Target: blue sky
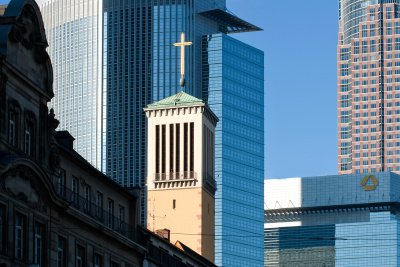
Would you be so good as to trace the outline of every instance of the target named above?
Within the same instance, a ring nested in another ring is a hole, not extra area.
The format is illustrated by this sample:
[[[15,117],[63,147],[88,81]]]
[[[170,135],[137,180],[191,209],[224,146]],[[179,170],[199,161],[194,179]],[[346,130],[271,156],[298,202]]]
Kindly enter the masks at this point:
[[[231,36],[265,51],[265,178],[279,178],[333,174],[337,174],[337,127],[336,74],[336,53],[338,26],[338,19],[337,0],[309,0],[305,1],[291,0],[280,1],[272,0],[227,0],[227,8],[238,16],[264,29],[262,32],[235,34]],[[10,0],[0,0],[0,4],[7,4]]]
[[[337,174],[337,100],[336,75],[338,20],[338,2],[334,0],[325,1],[317,0],[309,0],[305,1],[291,0],[280,1],[258,0],[245,1],[241,0],[227,0],[227,7],[236,15],[264,29],[262,32],[235,34],[231,36],[265,51],[265,59],[265,178],[279,178]]]

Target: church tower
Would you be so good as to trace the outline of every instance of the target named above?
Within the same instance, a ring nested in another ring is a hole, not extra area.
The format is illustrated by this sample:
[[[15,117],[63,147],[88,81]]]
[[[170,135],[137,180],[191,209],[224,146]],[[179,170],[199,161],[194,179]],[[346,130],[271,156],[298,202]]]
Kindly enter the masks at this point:
[[[203,101],[183,92],[170,97],[149,105],[144,110],[148,119],[147,166],[147,180],[148,198],[147,227],[153,231],[162,231],[173,244],[179,241],[214,263],[215,207],[215,194],[216,188],[214,176],[214,159],[215,129],[218,119]]]

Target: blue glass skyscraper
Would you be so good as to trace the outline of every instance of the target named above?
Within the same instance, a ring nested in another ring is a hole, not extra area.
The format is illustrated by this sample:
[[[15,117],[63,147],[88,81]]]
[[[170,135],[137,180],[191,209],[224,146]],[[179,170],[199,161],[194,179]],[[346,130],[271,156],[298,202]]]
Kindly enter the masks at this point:
[[[215,175],[217,184],[216,201],[216,259],[215,263],[219,266],[263,266],[263,237],[259,234],[263,232],[264,218],[263,208],[264,158],[264,57],[263,52],[228,36],[222,33],[203,36],[203,94],[210,107],[220,120],[216,129],[215,144],[216,170]]]

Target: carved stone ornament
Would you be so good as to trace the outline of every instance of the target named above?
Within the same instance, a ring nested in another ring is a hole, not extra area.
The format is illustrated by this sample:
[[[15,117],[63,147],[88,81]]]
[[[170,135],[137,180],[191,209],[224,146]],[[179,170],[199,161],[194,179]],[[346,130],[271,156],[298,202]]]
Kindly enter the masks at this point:
[[[21,13],[17,19],[15,24],[13,25],[9,35],[10,40],[14,42],[20,42],[28,50],[32,49],[35,41],[35,37],[34,32],[36,24],[36,18],[35,20],[34,10],[31,10],[27,5],[22,9]]]
[[[23,40],[24,36],[25,32],[26,34],[26,29],[22,26],[17,25],[13,25],[9,34],[9,37],[11,41],[16,42],[21,42]]]
[[[59,154],[59,152],[57,148],[57,142],[55,138],[56,133],[56,129],[59,125],[59,121],[55,118],[54,109],[51,109],[49,114],[47,116],[49,134],[49,138],[50,150],[49,161],[50,167],[54,170],[58,170],[60,166],[61,158]]]
[[[56,146],[51,146],[49,159],[50,167],[54,170],[58,170],[60,168],[61,158],[59,154],[59,152]]]
[[[55,138],[56,132],[56,128],[58,127],[59,123],[59,122],[55,117],[54,108],[50,109],[50,112],[47,117],[49,130],[49,137],[50,145],[56,145],[57,143]]]
[[[48,54],[45,49],[48,43],[44,43],[41,39],[41,36],[39,30],[39,23],[35,12],[31,6],[25,6],[22,10],[20,15],[17,19],[15,24],[12,27],[9,34],[10,41],[17,43],[21,43],[27,50],[32,50],[33,48],[35,61],[40,64],[44,64],[49,58]]]
[[[37,183],[34,177],[29,170],[30,169],[20,166],[11,170],[2,176],[1,181],[1,189],[9,194],[9,195],[26,203],[29,207],[37,209],[42,207],[42,202]]]

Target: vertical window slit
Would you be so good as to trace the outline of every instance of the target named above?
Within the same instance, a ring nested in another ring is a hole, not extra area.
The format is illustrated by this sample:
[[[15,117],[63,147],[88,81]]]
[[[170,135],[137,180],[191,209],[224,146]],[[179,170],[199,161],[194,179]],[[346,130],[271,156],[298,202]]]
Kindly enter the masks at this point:
[[[165,179],[166,167],[166,125],[162,125],[162,160],[162,168],[163,180]]]
[[[156,127],[156,135],[155,137],[156,141],[155,154],[156,170],[156,174],[159,174],[160,172],[160,128],[158,124]]]
[[[175,169],[177,173],[177,177],[179,175],[180,169],[180,124],[176,124],[176,157],[175,163],[176,165]]]
[[[190,171],[193,172],[194,170],[194,123],[190,123]]]
[[[185,179],[187,174],[188,168],[188,123],[184,123],[184,171]]]
[[[170,124],[170,142],[169,146],[170,152],[170,162],[169,166],[170,170],[170,179],[173,179],[172,176],[174,165],[174,125],[172,124]]]

